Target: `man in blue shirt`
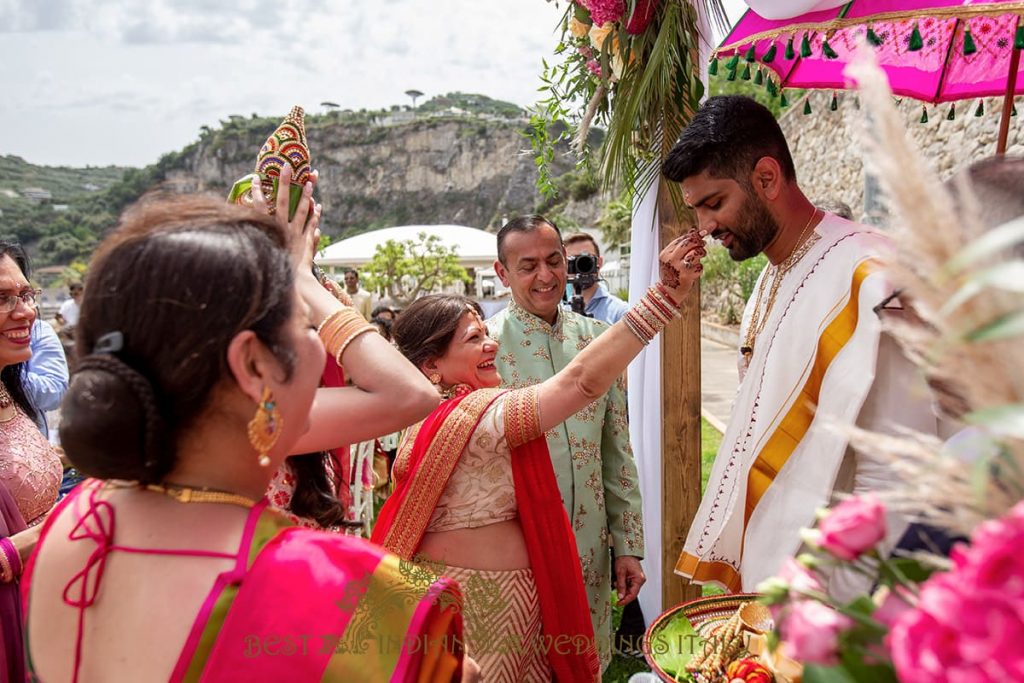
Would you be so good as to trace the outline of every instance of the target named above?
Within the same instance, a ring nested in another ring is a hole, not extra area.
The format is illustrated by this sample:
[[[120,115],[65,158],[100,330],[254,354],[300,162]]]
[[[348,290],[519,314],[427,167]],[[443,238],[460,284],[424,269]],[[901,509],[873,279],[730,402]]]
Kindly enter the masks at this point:
[[[68,388],[69,380],[69,372],[63,346],[56,332],[50,324],[40,319],[38,315],[31,329],[31,357],[27,364],[24,376],[24,388],[29,399],[39,412],[39,426],[44,435],[49,436],[45,413],[57,409]]]
[[[609,324],[614,324],[625,315],[629,308],[626,302],[610,293],[603,282],[599,281],[582,291],[586,315]],[[596,257],[599,272],[603,262],[598,245],[591,235],[580,232],[567,236],[563,242],[568,257],[586,254]]]

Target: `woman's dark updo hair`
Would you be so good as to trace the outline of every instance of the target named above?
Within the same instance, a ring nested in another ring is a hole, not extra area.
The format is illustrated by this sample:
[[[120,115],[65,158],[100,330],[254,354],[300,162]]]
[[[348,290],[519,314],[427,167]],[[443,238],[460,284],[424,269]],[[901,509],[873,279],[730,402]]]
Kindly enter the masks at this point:
[[[61,440],[68,457],[83,472],[97,478],[160,482],[174,466],[179,438],[208,406],[216,386],[230,374],[226,356],[230,341],[243,330],[252,330],[281,363],[289,379],[297,357],[285,329],[295,306],[294,275],[286,247],[287,237],[273,218],[251,210],[206,199],[181,197],[146,201],[124,214],[116,230],[101,244],[90,267],[76,333],[78,368],[62,406]]]
[[[418,368],[426,361],[443,356],[451,343],[463,315],[471,310],[483,318],[483,311],[477,302],[464,296],[440,294],[422,297],[403,310],[392,326],[392,334],[397,347],[406,358]]]
[[[0,371],[0,379],[16,405],[34,422],[38,420],[38,412],[28,396],[24,386],[24,375],[28,363],[19,363],[3,367]],[[0,241],[0,259],[4,256],[10,257],[18,267],[27,280],[31,275],[29,260],[24,250],[19,244],[12,242]]]

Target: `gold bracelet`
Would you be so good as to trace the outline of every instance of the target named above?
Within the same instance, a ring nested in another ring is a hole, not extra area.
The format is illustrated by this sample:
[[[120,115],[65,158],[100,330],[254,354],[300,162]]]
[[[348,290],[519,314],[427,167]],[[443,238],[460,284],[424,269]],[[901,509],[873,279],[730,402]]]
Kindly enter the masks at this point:
[[[0,548],[0,582],[5,583],[9,583],[14,580],[13,570],[5,553]]]
[[[348,307],[339,309],[327,317],[318,327],[318,334],[328,352],[333,356],[337,355],[337,348],[344,345],[348,336],[358,333],[358,330],[375,329],[354,309]]]
[[[367,332],[378,332],[377,328],[367,323],[365,327],[358,329],[347,338],[344,341],[334,356],[336,362],[340,367],[342,364],[342,356],[348,345],[359,336]]]

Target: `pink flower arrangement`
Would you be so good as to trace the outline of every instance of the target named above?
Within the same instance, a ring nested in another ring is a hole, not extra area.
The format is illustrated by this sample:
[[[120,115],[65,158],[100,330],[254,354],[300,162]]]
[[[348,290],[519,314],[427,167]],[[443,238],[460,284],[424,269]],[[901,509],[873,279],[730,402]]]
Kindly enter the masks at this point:
[[[579,0],[579,3],[589,11],[594,25],[601,26],[608,22],[615,22],[622,18],[625,8],[624,0]]]
[[[904,683],[933,683],[943,681],[965,681],[971,683],[1024,681],[1024,571],[1024,555],[1019,551],[1024,545],[1024,502],[1020,502],[1004,518],[983,523],[974,532],[970,546],[959,546],[952,552],[953,570],[934,575],[922,585],[917,605],[898,616],[886,640],[899,679]]]
[[[800,598],[803,592],[814,592],[823,593],[824,589],[818,577],[806,567],[793,558],[788,558],[779,573],[779,577],[788,584],[791,598],[796,599]]]
[[[786,648],[786,655],[806,664],[835,665],[838,661],[838,634],[854,625],[852,620],[833,609],[819,602],[811,600],[801,600],[792,604],[781,625],[781,635]]]
[[[820,546],[838,558],[848,561],[852,561],[874,546],[885,537],[886,531],[885,508],[878,499],[868,493],[868,495],[848,498],[832,509],[828,513],[819,523],[817,541]]]

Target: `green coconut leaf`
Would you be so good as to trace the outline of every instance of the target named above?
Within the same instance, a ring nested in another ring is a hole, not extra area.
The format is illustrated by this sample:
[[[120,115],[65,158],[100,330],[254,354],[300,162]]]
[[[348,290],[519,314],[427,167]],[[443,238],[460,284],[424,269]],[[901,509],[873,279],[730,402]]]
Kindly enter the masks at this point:
[[[949,261],[944,269],[948,275],[957,274],[979,260],[1006,252],[1019,243],[1024,242],[1024,216],[1008,222],[989,231],[974,240],[963,249],[960,254]]]
[[[989,288],[1024,294],[1024,261],[1015,260],[1007,263],[1002,263],[990,268],[971,275],[970,279],[950,298],[940,311],[941,315],[947,316],[964,303]]]

